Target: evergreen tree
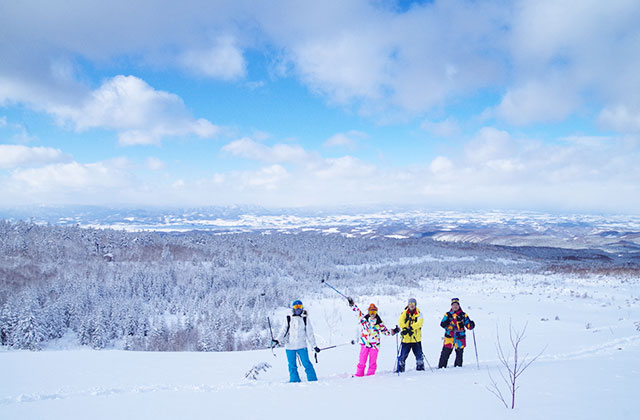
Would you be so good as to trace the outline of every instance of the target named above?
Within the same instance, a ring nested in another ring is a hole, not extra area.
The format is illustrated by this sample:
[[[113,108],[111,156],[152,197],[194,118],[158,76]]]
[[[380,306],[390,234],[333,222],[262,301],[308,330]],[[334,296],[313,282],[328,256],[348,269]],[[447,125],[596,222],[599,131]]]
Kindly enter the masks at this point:
[[[28,311],[20,318],[19,317],[14,333],[13,347],[14,347],[36,351],[41,349],[41,344],[44,338],[41,325],[39,324],[35,315],[32,312]]]

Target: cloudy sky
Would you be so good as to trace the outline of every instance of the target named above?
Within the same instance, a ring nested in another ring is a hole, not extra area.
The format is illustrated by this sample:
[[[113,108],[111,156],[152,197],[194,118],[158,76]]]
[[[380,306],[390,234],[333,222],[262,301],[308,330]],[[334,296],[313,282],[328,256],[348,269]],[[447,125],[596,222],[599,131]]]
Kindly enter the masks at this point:
[[[640,213],[640,3],[636,0],[395,1],[351,0],[304,2],[295,0],[249,1],[70,0],[49,2],[0,0],[0,205],[61,204],[169,205],[178,206],[253,204],[270,207],[366,205],[383,204],[443,209],[520,209],[550,211]]]

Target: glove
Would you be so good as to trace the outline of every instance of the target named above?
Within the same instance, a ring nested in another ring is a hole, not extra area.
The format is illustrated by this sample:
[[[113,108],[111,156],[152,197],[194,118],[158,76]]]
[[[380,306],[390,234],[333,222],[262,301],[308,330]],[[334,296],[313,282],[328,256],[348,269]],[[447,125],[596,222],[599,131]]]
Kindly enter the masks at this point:
[[[400,332],[400,330],[399,326],[396,326],[396,327],[392,329],[392,334],[394,335]]]
[[[275,347],[279,345],[279,341],[275,339],[272,339],[271,342],[271,347]]]
[[[320,348],[316,346],[315,348],[314,346],[314,350],[317,354],[318,353],[322,350]]]
[[[410,327],[406,327],[402,329],[401,335],[412,335],[413,333],[413,329]]]
[[[351,297],[347,297],[348,302],[349,306],[352,306],[350,307],[354,306],[354,301]]]
[[[473,330],[475,327],[475,322],[471,320],[470,320],[468,325],[468,329],[471,330]]]

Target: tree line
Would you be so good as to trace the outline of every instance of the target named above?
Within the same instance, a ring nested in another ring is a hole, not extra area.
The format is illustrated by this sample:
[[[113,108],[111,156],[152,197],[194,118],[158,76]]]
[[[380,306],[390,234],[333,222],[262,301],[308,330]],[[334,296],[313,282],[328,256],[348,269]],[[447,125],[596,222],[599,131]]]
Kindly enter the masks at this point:
[[[355,238],[317,232],[281,233],[275,230],[238,233],[202,232],[169,233],[148,231],[142,232],[42,225],[21,221],[16,222],[0,221],[0,344],[13,348],[37,350],[46,342],[72,333],[79,343],[98,349],[112,346],[132,350],[179,351],[225,351],[260,348],[268,342],[266,316],[298,297],[308,298],[322,291],[318,286],[322,273],[330,272],[335,285],[345,288],[355,295],[369,293],[376,287],[387,291],[409,286],[416,287],[424,280],[443,281],[460,276],[483,273],[519,273],[543,269],[542,260],[528,257],[519,250],[485,245],[441,243],[428,239]],[[517,260],[519,264],[503,264],[505,258]]]

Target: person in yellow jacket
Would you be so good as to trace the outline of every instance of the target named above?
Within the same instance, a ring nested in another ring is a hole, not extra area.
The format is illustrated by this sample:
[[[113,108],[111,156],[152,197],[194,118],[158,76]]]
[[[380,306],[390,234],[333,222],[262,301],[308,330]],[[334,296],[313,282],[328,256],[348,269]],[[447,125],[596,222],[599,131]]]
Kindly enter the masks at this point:
[[[416,371],[424,371],[424,358],[421,343],[421,330],[424,320],[420,312],[417,307],[417,302],[415,298],[410,298],[406,307],[399,319],[398,324],[401,329],[402,342],[401,347],[401,351],[398,360],[397,372],[405,372],[405,363],[410,351],[413,351],[416,361]]]

